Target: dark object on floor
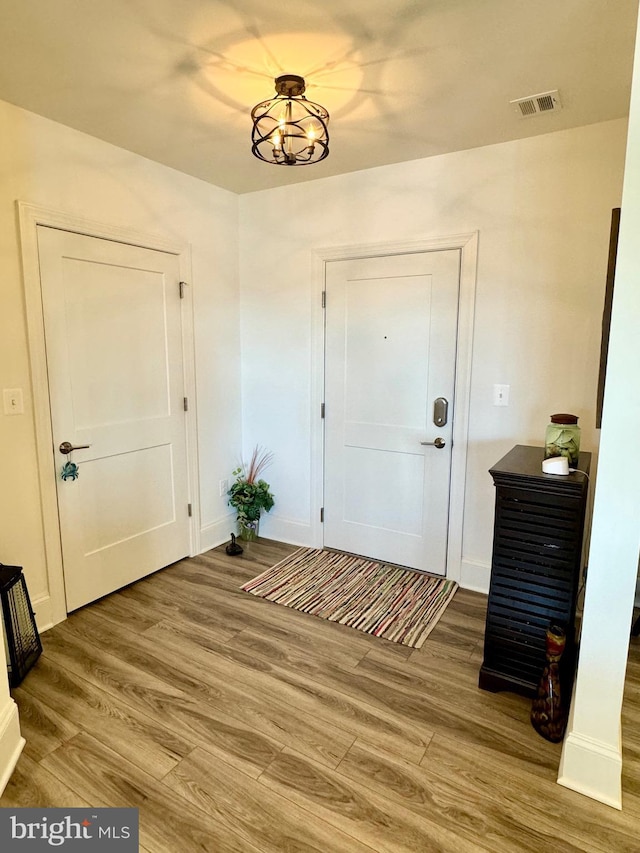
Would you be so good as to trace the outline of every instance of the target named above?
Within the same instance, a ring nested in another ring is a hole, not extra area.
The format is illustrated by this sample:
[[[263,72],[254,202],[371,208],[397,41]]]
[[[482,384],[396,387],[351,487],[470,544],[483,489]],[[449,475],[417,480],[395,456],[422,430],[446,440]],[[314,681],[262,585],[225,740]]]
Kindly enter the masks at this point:
[[[243,553],[243,549],[236,541],[235,535],[231,532],[231,541],[226,547],[226,553],[231,556],[237,556]]]
[[[639,636],[640,634],[640,617],[639,615],[633,623],[631,633],[632,636]]]
[[[562,740],[565,731],[567,719],[566,709],[562,700],[559,664],[566,645],[566,631],[563,627],[551,621],[546,633],[546,654],[547,660],[537,690],[537,694],[532,703],[531,714],[531,723],[538,733],[551,742],[556,743]]]
[[[19,685],[42,652],[42,646],[21,567],[0,565],[0,595],[8,655],[8,674],[11,688]]]

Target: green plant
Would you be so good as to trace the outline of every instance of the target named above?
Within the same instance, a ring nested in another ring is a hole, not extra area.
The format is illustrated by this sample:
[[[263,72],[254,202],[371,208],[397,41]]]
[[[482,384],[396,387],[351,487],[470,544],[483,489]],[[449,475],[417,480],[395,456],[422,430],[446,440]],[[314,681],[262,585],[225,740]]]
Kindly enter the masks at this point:
[[[259,477],[262,471],[271,464],[274,455],[256,445],[249,463],[243,463],[231,473],[237,478],[229,490],[229,505],[233,506],[236,510],[240,536],[244,539],[255,538],[259,519],[262,511],[269,512],[274,505],[274,498],[270,491],[270,485]]]

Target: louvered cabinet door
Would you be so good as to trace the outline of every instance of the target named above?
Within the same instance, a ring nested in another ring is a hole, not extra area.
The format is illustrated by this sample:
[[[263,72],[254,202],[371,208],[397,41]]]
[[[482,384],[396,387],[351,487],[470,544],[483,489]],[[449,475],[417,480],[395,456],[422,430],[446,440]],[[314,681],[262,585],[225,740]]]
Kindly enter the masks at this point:
[[[567,626],[567,650],[565,654],[565,671],[569,670],[575,653],[574,632],[576,601],[580,577],[587,485],[587,478],[582,473],[563,477],[541,474],[543,449],[518,446],[491,470],[496,487],[496,502],[491,581],[486,623],[484,657],[479,680],[480,687],[491,690],[509,689],[527,695],[534,695],[545,661],[545,634],[551,619]],[[588,470],[590,454],[581,454],[581,468]]]

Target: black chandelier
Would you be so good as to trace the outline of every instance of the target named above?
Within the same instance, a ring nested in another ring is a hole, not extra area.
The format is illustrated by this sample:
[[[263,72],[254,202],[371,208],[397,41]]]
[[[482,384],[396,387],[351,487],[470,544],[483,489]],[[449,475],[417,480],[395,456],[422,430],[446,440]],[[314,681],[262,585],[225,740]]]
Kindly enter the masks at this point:
[[[290,166],[312,164],[322,160],[329,155],[328,112],[324,107],[304,98],[305,86],[304,78],[296,75],[283,75],[275,79],[276,97],[256,104],[251,113],[253,123],[252,136],[252,154],[267,163]]]

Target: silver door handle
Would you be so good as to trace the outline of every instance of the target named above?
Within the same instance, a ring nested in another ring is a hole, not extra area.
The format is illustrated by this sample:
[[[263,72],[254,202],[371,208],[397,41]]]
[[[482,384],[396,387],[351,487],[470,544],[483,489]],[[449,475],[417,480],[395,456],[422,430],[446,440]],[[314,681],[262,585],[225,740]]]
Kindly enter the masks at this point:
[[[60,444],[59,449],[60,453],[67,455],[76,450],[87,449],[91,446],[89,445],[73,446],[70,442],[65,441]]]
[[[446,444],[446,441],[440,437],[438,437],[433,441],[428,442],[426,441],[419,442],[423,446],[434,446],[438,449],[444,448]]]

